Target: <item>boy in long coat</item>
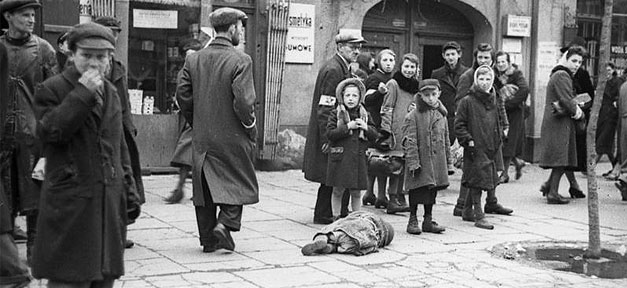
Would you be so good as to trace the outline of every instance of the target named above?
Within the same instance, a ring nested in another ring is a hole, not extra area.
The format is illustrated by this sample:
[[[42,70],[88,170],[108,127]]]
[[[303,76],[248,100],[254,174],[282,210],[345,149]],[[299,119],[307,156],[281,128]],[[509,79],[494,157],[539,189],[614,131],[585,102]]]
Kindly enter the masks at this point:
[[[115,41],[109,28],[93,23],[75,25],[69,33],[68,39],[73,65],[65,69],[63,73],[45,81],[36,91],[35,104],[39,135],[47,161],[38,222],[38,231],[33,254],[33,275],[37,278],[47,278],[50,285],[66,285],[70,287],[84,287],[80,285],[113,285],[113,281],[124,274],[123,257],[127,215],[127,195],[133,193],[135,188],[123,130],[122,107],[114,85],[106,79],[104,74],[109,64]],[[140,204],[136,202],[129,205],[135,208]]]
[[[221,248],[234,251],[235,245],[230,233],[240,230],[243,205],[253,204],[259,202],[258,185],[253,163],[255,159],[257,127],[254,108],[256,100],[253,78],[253,65],[251,57],[235,48],[240,42],[247,17],[244,12],[231,8],[220,8],[210,14],[210,21],[218,34],[208,47],[186,57],[185,64],[178,76],[177,98],[181,111],[193,130],[193,198],[201,243],[204,252],[211,252]],[[215,217],[219,208],[219,215]]]

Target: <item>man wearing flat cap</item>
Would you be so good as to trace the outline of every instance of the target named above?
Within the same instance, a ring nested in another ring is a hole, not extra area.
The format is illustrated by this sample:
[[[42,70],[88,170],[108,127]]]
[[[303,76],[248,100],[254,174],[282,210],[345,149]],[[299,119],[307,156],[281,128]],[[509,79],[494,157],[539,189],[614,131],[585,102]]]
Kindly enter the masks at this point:
[[[39,233],[34,245],[32,272],[34,277],[48,279],[48,287],[113,287],[114,280],[124,274],[123,260],[124,244],[126,236],[127,210],[139,209],[139,202],[127,203],[128,195],[134,193],[135,186],[123,129],[122,106],[115,87],[105,76],[115,42],[111,30],[101,25],[90,22],[73,26],[68,35],[71,64],[61,73],[39,85],[35,97],[35,107],[38,135],[42,143],[47,163],[41,198],[38,228]]]
[[[36,85],[55,74],[56,57],[54,48],[45,40],[33,34],[35,22],[35,11],[41,6],[37,0],[5,0],[0,3],[0,13],[7,22],[9,26],[7,33],[0,37],[0,41],[6,46],[8,52],[9,82],[9,93],[5,96],[7,105],[0,107],[6,111],[2,113],[6,118],[7,126],[0,138],[4,143],[2,149],[9,150],[11,166],[2,172],[1,178],[13,218],[20,214],[26,216],[27,232],[27,258],[30,259],[31,251],[36,235],[37,212],[39,201],[39,185],[31,178],[33,169],[41,156],[40,146],[35,135],[36,123],[32,105]]]
[[[442,56],[445,62],[443,66],[433,71],[431,77],[438,80],[441,86],[441,91],[440,100],[444,105],[448,112],[447,116],[449,131],[449,138],[451,145],[454,143],[456,136],[453,128],[455,116],[455,99],[457,92],[457,85],[459,82],[460,77],[468,68],[461,62],[462,52],[461,47],[455,40],[447,43],[442,47]]]
[[[315,182],[320,183],[314,211],[314,224],[329,224],[334,221],[331,209],[331,198],[333,187],[326,185],[328,141],[326,134],[327,121],[331,112],[336,106],[335,90],[338,84],[343,80],[351,77],[349,64],[356,61],[362,43],[366,42],[358,30],[342,30],[335,37],[337,53],[323,65],[319,71],[315,84],[304,154],[303,170],[305,179]],[[349,196],[345,191],[342,203],[342,210],[341,215],[346,215]]]
[[[130,103],[128,93],[128,87],[127,70],[123,63],[112,54],[110,58],[109,68],[105,75],[108,80],[116,87],[122,108],[122,115],[125,140],[129,151],[130,160],[136,187],[137,194],[132,196],[138,199],[141,204],[145,203],[145,197],[141,171],[141,167],[138,148],[135,139],[138,132],[132,120]],[[112,17],[106,16],[102,16],[95,19],[94,22],[110,29],[116,42],[121,29],[121,25],[120,21]],[[129,213],[129,224],[133,224],[140,213]],[[125,245],[126,248],[131,248],[134,244],[133,240],[127,239]]]
[[[212,252],[218,249],[234,250],[235,245],[230,232],[240,231],[243,205],[258,203],[258,185],[253,164],[255,158],[257,133],[255,111],[256,98],[253,79],[253,65],[251,57],[234,47],[240,43],[247,17],[245,13],[236,9],[226,7],[217,9],[208,16],[217,35],[208,47],[186,57],[185,63],[178,76],[177,99],[183,115],[193,129],[193,198],[201,244],[204,252]]]

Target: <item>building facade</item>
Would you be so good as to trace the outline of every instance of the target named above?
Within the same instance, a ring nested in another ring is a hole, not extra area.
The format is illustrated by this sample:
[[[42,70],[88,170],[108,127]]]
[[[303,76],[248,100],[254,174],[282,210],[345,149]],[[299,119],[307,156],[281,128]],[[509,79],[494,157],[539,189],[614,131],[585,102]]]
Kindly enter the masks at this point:
[[[491,43],[496,49],[509,52],[530,83],[531,89],[530,96],[531,114],[527,122],[525,159],[532,161],[536,158],[544,107],[545,89],[551,70],[559,57],[559,49],[579,34],[591,40],[600,34],[600,18],[603,1],[595,0],[347,0],[63,0],[41,0],[43,5],[39,33],[54,44],[58,35],[83,19],[109,13],[122,21],[123,29],[117,44],[116,57],[126,63],[129,71],[129,89],[142,90],[144,96],[154,96],[154,115],[133,115],[140,129],[139,142],[147,166],[167,166],[176,141],[179,117],[171,112],[176,75],[184,60],[180,46],[188,39],[198,37],[200,27],[209,26],[208,14],[217,7],[231,6],[245,11],[249,17],[243,49],[253,58],[258,99],[258,119],[262,119],[260,128],[268,130],[258,140],[261,158],[271,158],[273,153],[266,153],[265,147],[277,144],[275,132],[288,128],[305,136],[315,79],[322,64],[335,53],[334,35],[341,29],[359,29],[368,41],[363,50],[374,52],[389,47],[399,55],[411,52],[419,56],[422,72],[421,77],[429,77],[432,70],[442,65],[441,46],[448,41],[458,41],[463,47],[463,62],[468,66],[472,65],[472,51],[477,44],[483,42]],[[615,30],[612,35],[613,47],[613,60],[624,69],[627,52],[625,31],[626,21],[625,0],[615,0]],[[279,3],[289,3],[291,11],[286,23],[273,21],[270,10]],[[287,30],[286,51],[275,51],[270,48],[276,41],[273,32]],[[267,89],[276,79],[267,75],[277,69],[284,70],[278,89]],[[276,54],[285,58],[284,65],[275,66]],[[596,64],[593,58],[587,64],[590,71]],[[289,41],[300,38],[304,44]],[[267,95],[269,91],[278,95],[274,98]]]

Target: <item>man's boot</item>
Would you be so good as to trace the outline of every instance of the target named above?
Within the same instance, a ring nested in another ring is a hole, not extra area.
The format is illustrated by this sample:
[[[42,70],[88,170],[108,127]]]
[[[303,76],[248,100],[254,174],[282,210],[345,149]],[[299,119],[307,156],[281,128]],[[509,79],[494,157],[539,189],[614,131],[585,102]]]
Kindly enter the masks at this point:
[[[431,216],[424,216],[424,221],[422,225],[422,229],[424,232],[435,233],[441,233],[445,231],[444,227],[439,226],[437,222],[433,221]]]
[[[397,195],[390,195],[389,198],[386,211],[387,214],[394,214],[400,212],[404,212],[405,210],[398,202]]]
[[[166,198],[164,200],[166,204],[175,204],[180,203],[184,196],[184,193],[182,189],[180,188],[176,188],[178,189],[173,190],[170,195]]]
[[[410,215],[406,230],[408,234],[418,235],[422,232],[416,215]]]
[[[496,197],[491,197],[493,198],[486,199],[486,203],[484,209],[485,213],[494,214],[506,215],[510,215],[513,211],[512,209],[508,208],[505,207],[498,203],[498,201]]]

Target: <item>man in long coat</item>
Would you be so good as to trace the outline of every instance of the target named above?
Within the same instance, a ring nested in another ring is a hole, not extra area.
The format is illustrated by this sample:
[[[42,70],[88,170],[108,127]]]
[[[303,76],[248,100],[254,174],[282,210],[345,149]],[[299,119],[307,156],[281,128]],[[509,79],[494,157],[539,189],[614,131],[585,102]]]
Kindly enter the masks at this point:
[[[2,137],[6,145],[4,149],[10,149],[11,161],[9,168],[4,171],[1,176],[8,202],[11,207],[12,217],[16,217],[18,213],[26,216],[28,238],[27,243],[27,253],[29,260],[36,233],[37,212],[39,201],[39,186],[31,179],[33,169],[40,158],[41,151],[35,135],[35,116],[33,110],[34,94],[35,86],[53,75],[56,64],[55,50],[47,41],[33,34],[35,22],[35,10],[41,6],[36,0],[5,0],[0,5],[0,12],[9,25],[9,29],[5,35],[0,36],[0,40],[7,48],[9,61],[8,65],[10,78],[8,85],[9,92],[5,104],[0,109],[6,109],[4,114],[7,119],[6,128]]]
[[[442,49],[442,57],[444,58],[445,62],[443,66],[433,71],[431,77],[438,80],[441,87],[441,93],[440,100],[448,111],[447,118],[449,130],[449,135],[450,145],[453,145],[455,138],[455,133],[453,128],[454,124],[456,107],[455,103],[455,99],[457,91],[457,86],[460,77],[469,67],[464,66],[460,60],[462,56],[461,46],[456,41],[452,41],[445,44]]]
[[[240,230],[243,205],[258,203],[258,185],[253,165],[256,146],[256,120],[254,112],[256,98],[253,79],[253,65],[251,57],[235,48],[240,42],[247,17],[245,13],[236,9],[226,7],[218,9],[210,14],[210,21],[218,34],[208,47],[186,57],[185,64],[178,77],[177,98],[181,111],[194,131],[192,143],[193,151],[193,198],[203,252],[212,252],[220,248],[234,250],[235,244],[229,232]],[[221,208],[216,220],[217,207]]]
[[[306,180],[320,183],[314,211],[314,224],[329,224],[333,222],[333,215],[331,209],[332,186],[326,186],[328,151],[328,140],[326,134],[329,115],[336,105],[336,99],[335,94],[337,85],[343,80],[351,77],[349,64],[356,61],[362,43],[367,42],[357,33],[353,33],[346,30],[339,33],[335,38],[337,46],[337,53],[323,65],[319,72],[316,80],[312,102],[312,108],[310,116],[304,154],[303,172]],[[348,193],[344,193],[342,207],[348,204]]]
[[[114,280],[124,274],[124,242],[126,235],[127,206],[137,209],[138,202],[127,204],[127,195],[134,193],[135,188],[123,130],[122,107],[115,87],[105,76],[115,42],[109,28],[91,22],[74,26],[67,37],[73,63],[60,74],[47,80],[39,86],[35,95],[35,108],[38,134],[42,143],[47,169],[42,189],[38,228],[33,254],[33,277],[49,279],[48,285],[56,287],[112,287]]]

